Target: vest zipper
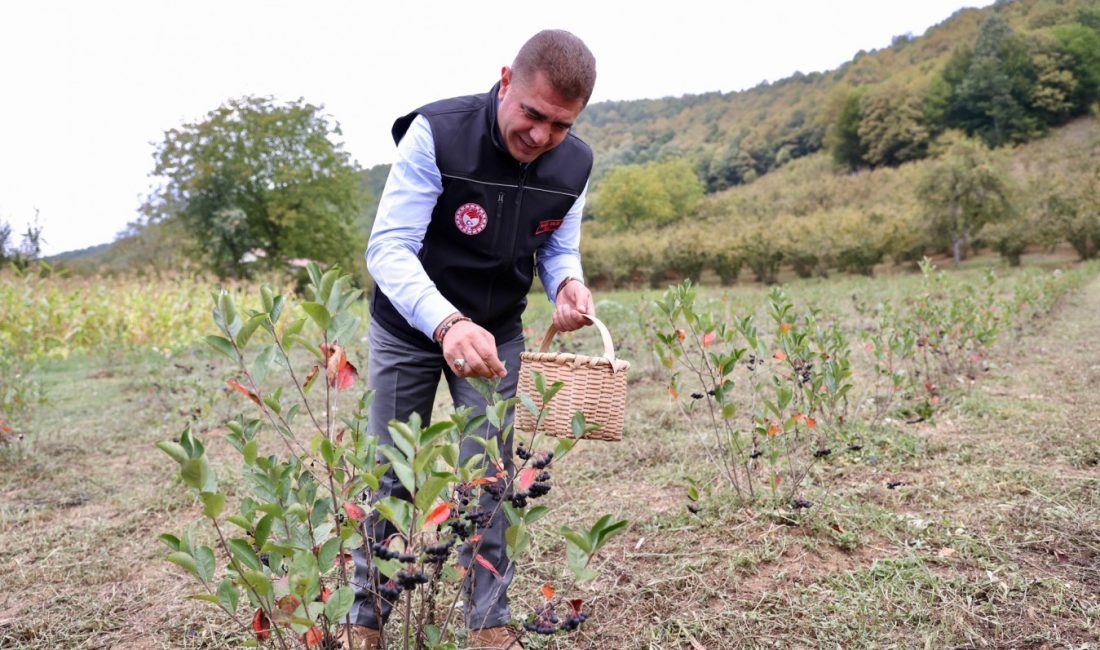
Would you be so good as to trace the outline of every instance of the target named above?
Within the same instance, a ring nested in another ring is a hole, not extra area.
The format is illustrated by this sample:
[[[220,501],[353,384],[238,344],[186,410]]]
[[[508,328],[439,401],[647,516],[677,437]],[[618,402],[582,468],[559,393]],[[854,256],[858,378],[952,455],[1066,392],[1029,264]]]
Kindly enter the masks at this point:
[[[496,216],[497,222],[497,228],[498,238],[500,233],[504,228],[504,206],[505,192],[499,191],[497,199],[497,212]],[[496,280],[498,275],[494,274],[490,282],[486,298],[486,307],[487,311],[491,311]],[[495,239],[494,243],[500,240]]]

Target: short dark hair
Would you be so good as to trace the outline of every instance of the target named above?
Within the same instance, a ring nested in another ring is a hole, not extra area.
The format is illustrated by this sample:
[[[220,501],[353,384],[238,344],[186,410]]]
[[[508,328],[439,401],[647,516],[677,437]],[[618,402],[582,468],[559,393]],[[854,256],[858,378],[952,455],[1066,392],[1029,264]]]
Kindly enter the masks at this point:
[[[538,71],[544,73],[552,87],[565,98],[571,100],[580,99],[585,106],[593,91],[596,75],[594,56],[582,40],[568,31],[554,29],[540,31],[528,40],[521,48],[512,65],[513,72],[521,79],[533,79]]]

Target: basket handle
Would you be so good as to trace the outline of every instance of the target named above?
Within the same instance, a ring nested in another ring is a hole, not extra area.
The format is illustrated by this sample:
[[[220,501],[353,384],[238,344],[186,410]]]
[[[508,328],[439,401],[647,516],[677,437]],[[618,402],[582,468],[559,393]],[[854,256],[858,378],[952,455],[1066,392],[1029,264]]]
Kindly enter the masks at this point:
[[[602,321],[592,315],[586,314],[581,314],[590,321],[598,328],[604,344],[604,352],[603,356],[613,362],[616,360],[612,339],[609,331]],[[552,323],[542,341],[539,351],[544,353],[549,351],[550,344],[554,337],[559,331]]]

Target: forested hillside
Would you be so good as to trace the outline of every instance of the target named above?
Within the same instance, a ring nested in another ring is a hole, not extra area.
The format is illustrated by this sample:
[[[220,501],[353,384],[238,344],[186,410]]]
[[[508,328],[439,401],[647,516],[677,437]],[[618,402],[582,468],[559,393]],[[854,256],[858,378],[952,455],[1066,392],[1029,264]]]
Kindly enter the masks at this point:
[[[952,127],[962,129],[994,146],[1028,140],[1087,111],[1100,85],[1100,5],[1094,0],[1017,0],[982,9],[963,9],[919,37],[898,35],[889,48],[856,54],[852,60],[831,72],[794,75],[741,92],[709,94],[660,99],[598,103],[587,108],[576,130],[598,153],[597,177],[616,165],[648,163],[669,156],[687,156],[711,192],[751,180],[793,160],[827,148],[850,167],[891,165],[924,156],[933,137]],[[742,61],[730,61],[731,66],[749,65]]]

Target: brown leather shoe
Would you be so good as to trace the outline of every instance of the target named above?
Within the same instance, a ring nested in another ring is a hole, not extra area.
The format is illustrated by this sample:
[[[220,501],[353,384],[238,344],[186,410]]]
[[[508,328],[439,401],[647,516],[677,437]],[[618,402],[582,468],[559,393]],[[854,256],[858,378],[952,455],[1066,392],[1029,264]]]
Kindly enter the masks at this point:
[[[344,627],[340,631],[339,641],[341,650],[377,650],[380,646],[380,634],[379,630],[374,629],[363,626],[352,625],[350,627],[353,646],[349,649],[347,643],[348,636]]]
[[[516,629],[506,626],[470,630],[467,650],[525,650],[519,640],[521,635]]]

